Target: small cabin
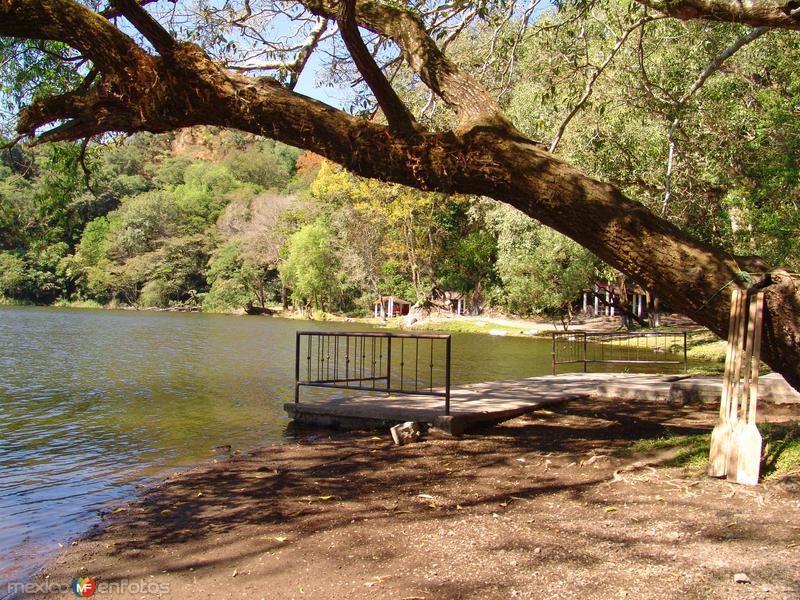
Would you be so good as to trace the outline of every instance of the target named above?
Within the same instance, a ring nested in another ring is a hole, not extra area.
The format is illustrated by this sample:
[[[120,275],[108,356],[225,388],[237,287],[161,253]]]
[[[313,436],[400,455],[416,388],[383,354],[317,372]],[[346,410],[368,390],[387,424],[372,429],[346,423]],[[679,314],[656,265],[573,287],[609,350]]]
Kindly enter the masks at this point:
[[[396,317],[408,315],[410,310],[411,303],[402,299],[392,296],[386,296],[382,295],[379,299],[374,302],[374,316],[378,318],[385,314],[388,317]]]

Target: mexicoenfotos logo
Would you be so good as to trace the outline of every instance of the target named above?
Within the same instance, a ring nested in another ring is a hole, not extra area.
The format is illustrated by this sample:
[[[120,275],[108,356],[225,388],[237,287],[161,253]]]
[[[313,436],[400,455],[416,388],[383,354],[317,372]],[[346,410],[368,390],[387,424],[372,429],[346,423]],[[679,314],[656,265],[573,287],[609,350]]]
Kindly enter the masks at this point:
[[[139,596],[150,595],[164,596],[169,594],[172,586],[167,582],[160,582],[154,579],[133,579],[123,578],[112,581],[106,581],[86,576],[81,576],[72,580],[71,585],[66,582],[52,581],[48,578],[41,580],[8,583],[7,588],[8,595],[12,597],[34,595],[49,596],[68,594],[70,589],[78,597],[88,598],[96,595],[101,596],[108,595]]]
[[[94,578],[88,577],[73,578],[72,589],[76,596],[81,597],[90,597],[94,595],[97,589],[97,584]]]

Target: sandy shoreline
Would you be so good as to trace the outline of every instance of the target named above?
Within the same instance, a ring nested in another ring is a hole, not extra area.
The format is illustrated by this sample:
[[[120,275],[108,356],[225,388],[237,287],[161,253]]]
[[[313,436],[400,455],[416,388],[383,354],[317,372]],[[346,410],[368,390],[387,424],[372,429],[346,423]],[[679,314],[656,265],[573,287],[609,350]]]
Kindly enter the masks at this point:
[[[675,456],[618,454],[635,438],[662,435],[667,428],[679,434],[709,430],[714,420],[713,409],[675,408],[646,403],[583,401],[522,417],[494,429],[459,439],[432,436],[424,443],[394,448],[385,433],[334,434],[311,432],[300,442],[275,445],[174,475],[109,515],[102,530],[92,533],[51,563],[32,584],[62,584],[79,575],[95,577],[103,597],[116,598],[493,598],[797,598],[800,592],[800,483],[796,477],[746,488],[707,478],[688,467],[650,468]],[[26,595],[30,598],[75,598],[70,592]],[[734,583],[733,575],[744,571],[752,583]]]

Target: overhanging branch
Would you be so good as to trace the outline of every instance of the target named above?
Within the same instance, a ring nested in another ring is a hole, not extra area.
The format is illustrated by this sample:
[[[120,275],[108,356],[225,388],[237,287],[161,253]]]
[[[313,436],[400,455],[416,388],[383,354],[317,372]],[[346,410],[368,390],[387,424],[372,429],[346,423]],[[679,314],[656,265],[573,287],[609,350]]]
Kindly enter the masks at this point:
[[[172,51],[176,44],[175,40],[136,0],[110,0],[112,5],[148,40],[159,53],[163,55]]]
[[[764,26],[774,28],[800,30],[800,5],[794,0],[636,0],[640,3],[671,17],[683,20],[708,20],[746,24],[756,27]]]
[[[407,108],[397,95],[370,53],[359,33],[354,11],[355,0],[341,0],[340,9],[337,20],[342,38],[356,66],[367,84],[372,91],[388,122],[391,129],[405,135],[413,133],[416,127],[414,120]]]
[[[419,75],[422,81],[458,115],[460,122],[460,129],[465,130],[477,125],[490,126],[510,131],[513,127],[503,114],[496,100],[473,78],[464,72],[444,55],[430,36],[422,20],[410,10],[372,0],[354,0],[354,19],[359,26],[390,39],[397,44],[410,67]],[[331,18],[337,18],[337,7],[328,0],[298,0],[314,14]]]

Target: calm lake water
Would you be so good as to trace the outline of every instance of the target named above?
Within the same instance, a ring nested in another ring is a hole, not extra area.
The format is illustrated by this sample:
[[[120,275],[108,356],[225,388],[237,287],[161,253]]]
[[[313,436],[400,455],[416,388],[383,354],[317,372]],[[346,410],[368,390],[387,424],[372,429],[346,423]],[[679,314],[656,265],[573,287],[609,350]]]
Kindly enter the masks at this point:
[[[214,447],[228,444],[244,449],[286,438],[288,422],[281,404],[293,400],[293,367],[296,330],[367,330],[363,324],[317,323],[260,317],[41,308],[0,308],[0,599],[10,582],[25,578],[68,541],[99,521],[99,512],[135,493],[136,484],[146,483],[168,470],[198,463],[215,457]],[[453,337],[452,380],[459,383],[526,377],[550,372],[550,343],[544,340],[456,333]]]

